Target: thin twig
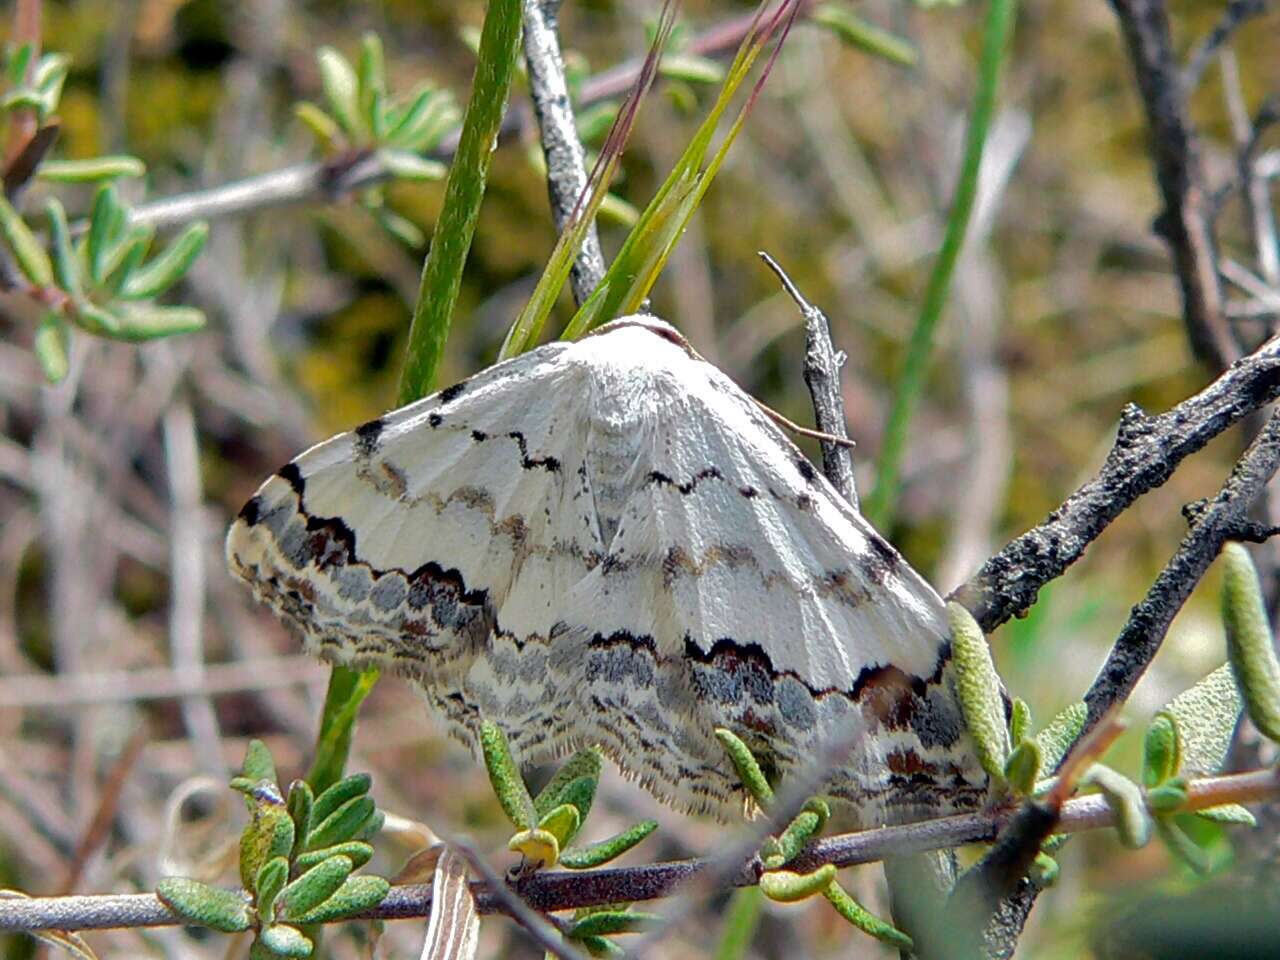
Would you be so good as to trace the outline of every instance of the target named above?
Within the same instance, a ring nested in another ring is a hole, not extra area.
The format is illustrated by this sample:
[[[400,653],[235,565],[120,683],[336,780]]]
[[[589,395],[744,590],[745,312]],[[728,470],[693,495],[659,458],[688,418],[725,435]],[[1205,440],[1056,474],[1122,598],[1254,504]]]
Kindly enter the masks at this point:
[[[1280,338],[1272,338],[1252,354],[1237,361],[1207,388],[1162,414],[1150,417],[1133,404],[1124,408],[1116,440],[1100,471],[1050,514],[1044,522],[1010,542],[950,596],[971,611],[988,633],[1007,620],[1031,607],[1041,587],[1061,575],[1110,524],[1141,495],[1165,483],[1180,462],[1247,415],[1280,396]]]
[[[223,185],[141,204],[133,208],[133,221],[161,227],[185,224],[195,220],[240,215],[277,206],[337,198],[364,187],[389,179],[393,174],[373,153],[306,162]],[[631,88],[642,67],[644,58],[633,58],[584,82],[577,100],[580,108],[622,95]],[[686,51],[703,56],[715,56],[736,49],[750,29],[751,15],[730,18],[693,37]],[[510,110],[506,115],[499,135],[504,138],[520,132],[530,120],[526,111]],[[438,159],[450,159],[458,147],[458,133],[447,136],[431,154]],[[816,0],[800,0],[801,16],[816,7]]]
[[[1014,814],[1011,810],[965,814],[902,826],[889,827],[814,840],[793,863],[796,871],[808,872],[827,862],[843,868],[905,854],[992,841]],[[644,901],[665,897],[715,861],[686,859],[639,866],[576,871],[559,870],[538,872],[522,882],[519,893],[529,907],[543,913],[625,901]],[[181,923],[152,893],[38,898],[0,903],[0,931],[14,932],[53,929],[74,930],[169,926]],[[1232,802],[1245,803],[1280,796],[1280,770],[1266,769],[1190,782],[1187,812]],[[431,904],[431,884],[412,884],[393,887],[385,900],[360,918],[388,920],[429,916]],[[1070,800],[1064,805],[1057,831],[1078,832],[1112,826],[1115,822],[1111,807],[1101,795],[1091,795]],[[473,884],[480,913],[498,913],[506,911],[506,901],[492,892],[487,881]],[[757,883],[759,863],[754,860],[743,863],[727,882],[734,887]]]
[[[557,29],[557,12],[562,0],[524,0],[524,47],[531,97],[540,132],[547,173],[548,192],[553,218],[558,232],[563,232],[584,197],[588,180],[585,151],[579,137],[566,80]],[[593,222],[587,227],[571,271],[571,285],[576,304],[582,305],[606,272],[596,226]]]
[[[848,440],[847,424],[840,385],[840,374],[845,358],[843,352],[837,352],[832,343],[828,319],[822,311],[806,299],[780,265],[766,252],[760,250],[759,255],[778,277],[784,288],[801,310],[806,325],[806,351],[803,376],[812,399],[818,431]],[[821,445],[824,474],[840,494],[857,509],[859,503],[856,488],[852,456],[848,445],[823,441]]]
[[[1212,199],[1207,186],[1197,139],[1187,111],[1186,88],[1174,55],[1167,11],[1163,0],[1111,0],[1124,33],[1147,117],[1155,177],[1165,206],[1156,221],[1156,230],[1169,246],[1182,296],[1184,319],[1191,343],[1198,356],[1216,370],[1225,368],[1240,352],[1224,317],[1216,263],[1216,246],[1210,223]]]
[[[487,890],[503,912],[514,919],[546,952],[563,960],[582,960],[582,953],[568,944],[548,921],[529,906],[496,872],[468,840],[448,841],[483,879]]]
[[[1230,0],[1213,29],[1193,49],[1188,58],[1188,62],[1182,74],[1183,83],[1186,90],[1193,90],[1198,85],[1203,73],[1215,54],[1235,30],[1245,21],[1263,13],[1268,5],[1268,0]]]

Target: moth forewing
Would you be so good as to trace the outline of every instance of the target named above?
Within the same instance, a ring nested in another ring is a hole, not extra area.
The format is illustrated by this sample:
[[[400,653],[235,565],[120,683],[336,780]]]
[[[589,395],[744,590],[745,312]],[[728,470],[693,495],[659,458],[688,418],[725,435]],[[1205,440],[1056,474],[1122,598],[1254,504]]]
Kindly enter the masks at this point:
[[[655,794],[684,809],[731,817],[743,808],[743,790],[713,731],[731,729],[784,778],[823,756],[833,732],[853,745],[822,783],[847,825],[899,822],[980,804],[987,785],[944,679],[950,656],[942,601],[923,579],[826,482],[754,400],[692,350],[672,327],[651,317],[618,320],[581,341],[539,348],[310,449],[263,484],[230,530],[229,565],[324,657],[386,665],[413,678],[454,734],[471,744],[482,717],[503,728],[518,759],[530,763],[594,742]]]

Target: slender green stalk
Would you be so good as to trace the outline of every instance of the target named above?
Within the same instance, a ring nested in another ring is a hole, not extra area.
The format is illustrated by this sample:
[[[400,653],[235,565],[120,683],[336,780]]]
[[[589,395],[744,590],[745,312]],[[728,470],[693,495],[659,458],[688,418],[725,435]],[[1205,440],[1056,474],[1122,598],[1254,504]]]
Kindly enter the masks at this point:
[[[522,9],[520,0],[490,0],[483,27],[471,98],[464,118],[458,147],[446,186],[444,201],[424,266],[397,399],[401,406],[425,396],[432,387],[445,345],[486,182],[489,163],[507,101],[520,35]],[[317,792],[341,777],[346,764],[358,708],[378,678],[377,670],[361,672],[337,665],[331,673],[314,759],[308,780]]]
[[[305,780],[317,795],[342,778],[349,754],[358,708],[375,684],[380,673],[376,670],[358,671],[347,667],[335,666],[330,675],[313,762]]]
[[[444,349],[468,251],[472,241],[493,148],[504,113],[521,32],[522,3],[518,0],[490,0],[481,35],[472,93],[463,121],[458,148],[447,181],[444,201],[424,266],[400,385],[399,402],[404,405],[429,393]]]
[[[910,424],[923,387],[937,324],[947,303],[954,271],[961,251],[976,198],[982,157],[996,102],[999,78],[1014,25],[1017,0],[989,0],[977,90],[967,129],[965,151],[941,248],[930,277],[897,383],[877,464],[876,484],[863,506],[865,515],[881,528],[892,522],[897,499],[901,461]]]
[[[758,887],[744,887],[735,891],[730,899],[725,918],[722,934],[714,955],[715,960],[741,960],[747,956],[760,922],[764,897]]]

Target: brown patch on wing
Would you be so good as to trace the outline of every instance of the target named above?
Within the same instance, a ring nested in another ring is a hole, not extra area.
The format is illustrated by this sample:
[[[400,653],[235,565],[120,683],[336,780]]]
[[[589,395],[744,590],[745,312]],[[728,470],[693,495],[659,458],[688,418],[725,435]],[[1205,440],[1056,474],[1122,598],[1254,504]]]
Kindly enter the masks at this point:
[[[925,682],[919,678],[909,674],[891,664],[864,671],[859,678],[853,692],[854,699],[860,703],[865,714],[876,719],[884,727],[891,729],[911,729],[924,692]]]

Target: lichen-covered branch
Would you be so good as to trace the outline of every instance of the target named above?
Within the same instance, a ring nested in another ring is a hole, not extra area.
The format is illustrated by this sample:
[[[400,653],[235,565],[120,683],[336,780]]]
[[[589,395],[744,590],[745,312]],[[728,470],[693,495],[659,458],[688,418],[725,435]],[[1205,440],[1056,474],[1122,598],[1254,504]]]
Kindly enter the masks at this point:
[[[970,610],[986,632],[1030,608],[1042,587],[1072,565],[1105,528],[1141,495],[1164,484],[1184,458],[1197,451],[1229,427],[1280,396],[1280,338],[1272,338],[1252,354],[1235,362],[1211,385],[1161,415],[1148,415],[1132,404],[1123,409],[1116,439],[1100,471],[1071,495],[1040,524],[1007,544],[951,596]]]
[[[566,80],[557,29],[557,12],[562,0],[524,0],[524,46],[531,97],[540,132],[547,173],[548,191],[554,223],[558,232],[562,232],[582,200],[588,181],[585,151],[578,135]],[[586,231],[571,271],[571,285],[576,304],[583,304],[604,275],[605,265],[595,224],[590,224]]]

